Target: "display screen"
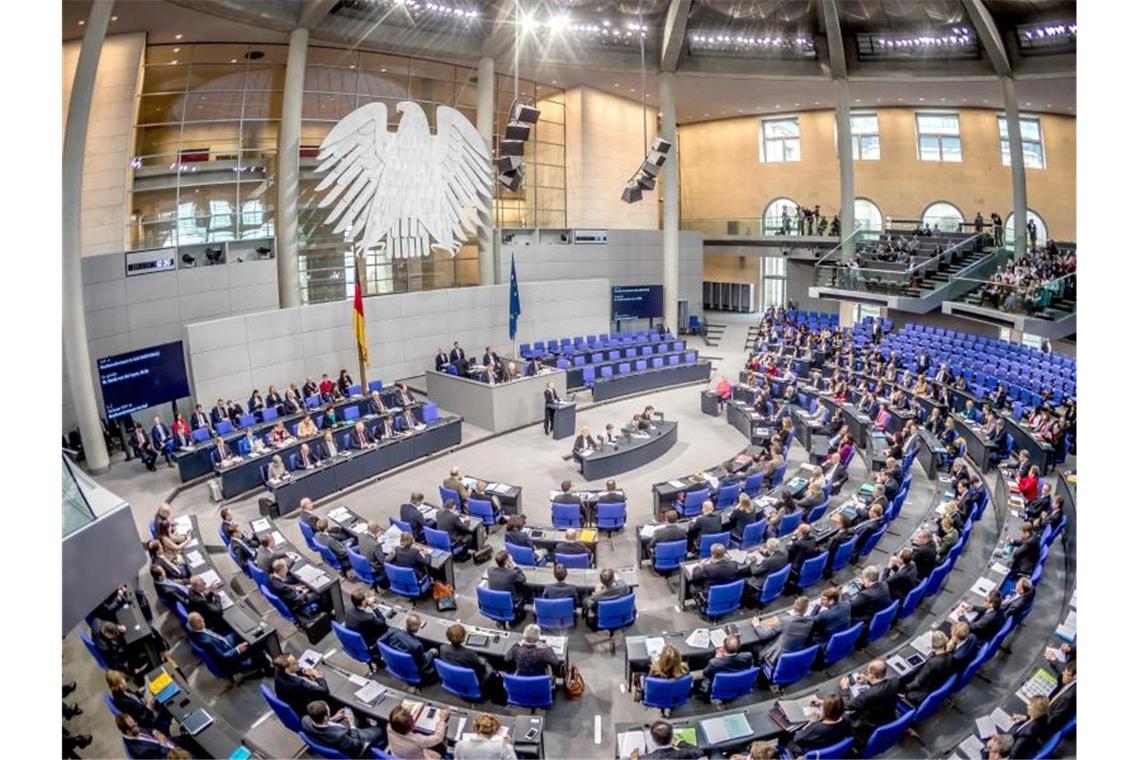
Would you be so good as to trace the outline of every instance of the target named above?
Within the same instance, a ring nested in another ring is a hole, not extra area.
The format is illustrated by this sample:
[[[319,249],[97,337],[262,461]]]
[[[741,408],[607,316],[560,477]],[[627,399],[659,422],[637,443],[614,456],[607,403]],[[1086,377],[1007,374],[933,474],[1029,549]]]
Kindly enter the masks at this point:
[[[117,355],[100,358],[98,362],[99,377],[107,419],[114,419],[134,412],[189,396],[182,341],[176,341]]]
[[[663,309],[663,285],[643,285],[641,286],[614,286],[611,290],[612,301],[611,312],[611,320],[620,321],[635,319],[662,318],[664,314]]]

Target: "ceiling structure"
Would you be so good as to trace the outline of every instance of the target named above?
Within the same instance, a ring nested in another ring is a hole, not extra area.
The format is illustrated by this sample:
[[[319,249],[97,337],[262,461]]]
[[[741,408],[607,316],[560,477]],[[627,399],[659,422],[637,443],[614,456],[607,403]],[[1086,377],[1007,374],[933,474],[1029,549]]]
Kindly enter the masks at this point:
[[[648,104],[656,105],[657,71],[676,72],[678,120],[683,123],[730,117],[835,107],[835,77],[847,76],[854,106],[1003,107],[997,74],[1014,76],[1021,105],[1026,111],[1076,114],[1076,2],[1061,0],[579,0],[365,0],[119,0],[109,33],[145,31],[150,43],[200,41],[286,43],[290,30],[303,23],[311,28],[310,42],[419,56],[471,66],[482,56],[494,56],[498,72],[512,72],[517,30],[519,70],[522,77],[564,88],[585,85],[640,101],[644,60]],[[63,0],[63,40],[81,38],[90,0]]]

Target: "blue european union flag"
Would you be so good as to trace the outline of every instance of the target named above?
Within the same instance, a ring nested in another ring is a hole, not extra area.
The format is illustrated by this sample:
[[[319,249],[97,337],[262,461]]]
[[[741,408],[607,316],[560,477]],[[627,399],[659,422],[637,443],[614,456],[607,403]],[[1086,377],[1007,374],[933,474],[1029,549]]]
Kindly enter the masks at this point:
[[[512,254],[510,285],[509,320],[509,326],[510,338],[513,342],[516,336],[518,319],[521,314],[521,305],[516,274],[514,255]]]

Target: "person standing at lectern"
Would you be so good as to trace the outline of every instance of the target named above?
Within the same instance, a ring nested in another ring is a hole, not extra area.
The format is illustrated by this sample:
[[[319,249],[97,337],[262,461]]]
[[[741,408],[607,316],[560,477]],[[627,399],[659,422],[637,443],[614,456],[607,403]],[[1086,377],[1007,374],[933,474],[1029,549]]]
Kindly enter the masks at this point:
[[[544,420],[544,434],[551,434],[553,427],[555,410],[552,405],[559,403],[561,399],[553,382],[549,382],[544,390],[545,411]]]

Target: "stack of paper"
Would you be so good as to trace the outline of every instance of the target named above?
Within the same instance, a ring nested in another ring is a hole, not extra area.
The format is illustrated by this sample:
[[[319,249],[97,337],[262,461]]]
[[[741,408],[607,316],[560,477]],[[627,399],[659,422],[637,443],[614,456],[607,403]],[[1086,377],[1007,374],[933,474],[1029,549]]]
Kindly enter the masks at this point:
[[[997,583],[991,579],[982,577],[984,578],[979,578],[971,588],[972,592],[984,598],[993,590],[997,587]]]
[[[183,515],[174,520],[173,525],[175,532],[186,534],[192,531],[192,521],[188,515]]]
[[[191,551],[185,554],[188,565],[192,567],[197,567],[203,564],[204,560],[201,554],[197,551]]]
[[[670,486],[676,489],[681,489],[685,488],[685,484],[679,480],[671,480],[667,482]]]
[[[260,518],[252,521],[251,526],[256,533],[260,533],[269,530],[271,526],[270,521],[266,518]]]
[[[1055,633],[1058,637],[1070,643],[1074,643],[1077,633],[1077,614],[1075,609],[1070,609],[1063,623],[1057,626]]]
[[[222,582],[221,579],[215,570],[212,569],[200,574],[207,587],[220,586]]]
[[[1001,575],[1008,575],[1010,571],[1010,568],[1000,562],[995,562],[991,567],[994,572]]]
[[[700,724],[701,729],[709,744],[718,744],[751,735],[753,731],[744,712],[730,715],[702,720]]]
[[[911,641],[911,646],[928,658],[932,652],[932,642],[933,630],[927,630]]]
[[[708,648],[710,641],[710,633],[708,628],[695,628],[686,639],[686,643],[691,647],[701,649]]]
[[[1043,668],[1038,668],[1032,678],[1024,684],[1017,692],[1017,696],[1027,705],[1028,705],[1032,696],[1048,696],[1057,685],[1057,679],[1052,673]]]
[[[648,655],[651,659],[656,659],[665,646],[665,641],[663,637],[649,637],[645,640],[645,644]]]
[[[959,756],[973,760],[984,755],[985,744],[974,734],[970,734],[958,747]]]
[[[321,654],[315,650],[307,648],[298,660],[298,664],[304,669],[313,668],[321,662],[323,658]]]
[[[384,687],[380,684],[370,680],[368,683],[356,692],[354,696],[363,703],[370,705],[374,704],[385,692]]]
[[[625,732],[618,735],[618,753],[620,760],[628,760],[633,750],[637,750],[639,754],[644,755],[647,748],[644,730],[637,730]]]

